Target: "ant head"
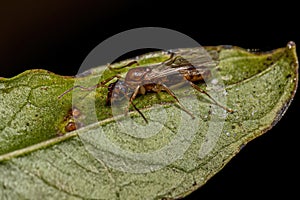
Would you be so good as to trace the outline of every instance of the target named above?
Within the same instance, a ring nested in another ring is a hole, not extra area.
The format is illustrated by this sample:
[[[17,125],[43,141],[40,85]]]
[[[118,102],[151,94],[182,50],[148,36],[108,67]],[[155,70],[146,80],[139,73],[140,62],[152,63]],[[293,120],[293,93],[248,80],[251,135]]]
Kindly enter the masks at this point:
[[[123,97],[129,96],[129,88],[124,81],[116,80],[118,81],[109,84],[108,88],[108,92],[106,101],[106,105],[111,105],[113,101],[114,102],[122,101],[125,98]]]

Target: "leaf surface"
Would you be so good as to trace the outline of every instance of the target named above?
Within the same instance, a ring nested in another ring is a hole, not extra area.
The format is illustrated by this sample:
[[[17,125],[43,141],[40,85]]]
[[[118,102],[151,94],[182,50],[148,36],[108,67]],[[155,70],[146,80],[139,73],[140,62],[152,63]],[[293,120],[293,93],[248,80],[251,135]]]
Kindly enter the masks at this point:
[[[165,92],[140,96],[134,101],[150,122],[146,125],[140,115],[134,111],[129,113],[137,125],[135,129],[124,131],[120,125],[125,116],[121,115],[114,118],[110,107],[105,105],[107,88],[102,87],[92,91],[75,90],[58,99],[57,97],[75,84],[91,85],[106,79],[117,72],[111,71],[103,71],[103,67],[91,69],[85,76],[76,78],[60,76],[44,70],[30,70],[10,79],[0,78],[0,199],[155,199],[183,197],[205,184],[212,176],[222,169],[245,144],[264,133],[275,125],[287,109],[295,94],[298,80],[298,64],[295,46],[291,41],[286,47],[263,53],[252,53],[242,48],[222,46],[212,47],[205,47],[211,56],[226,91],[220,94],[203,85],[199,85],[220,102],[219,94],[227,99],[224,104],[236,112],[228,113],[216,106],[204,95],[191,90],[186,92],[182,89],[176,90],[180,100],[197,118],[193,119],[176,104],[173,98]],[[156,52],[137,58],[141,66],[158,63],[167,59],[168,55],[162,52]],[[68,133],[67,125],[74,122],[82,128]],[[130,59],[112,66],[117,67],[129,63]],[[78,113],[72,112],[72,106]],[[129,69],[119,70],[123,73]]]

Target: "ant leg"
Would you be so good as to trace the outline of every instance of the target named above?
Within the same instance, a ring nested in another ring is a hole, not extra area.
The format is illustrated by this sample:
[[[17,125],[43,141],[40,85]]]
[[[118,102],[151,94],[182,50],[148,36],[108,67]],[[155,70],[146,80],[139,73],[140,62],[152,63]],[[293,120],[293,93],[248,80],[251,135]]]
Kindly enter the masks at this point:
[[[235,112],[231,109],[224,106],[219,103],[214,99],[205,91],[198,86],[192,82],[188,81],[193,88],[209,97],[215,104],[216,105],[222,108],[228,112],[232,113]]]
[[[123,77],[121,76],[117,74],[118,75],[111,76],[113,77],[108,78],[105,80],[101,82],[94,86],[95,87],[96,85],[96,88],[103,86],[107,83],[114,79],[115,78],[121,79]]]
[[[134,108],[142,117],[147,124],[148,124],[148,121],[141,111],[137,108],[133,102],[133,101],[136,97],[141,87],[140,85],[136,87],[136,88],[132,94],[129,100],[129,104],[127,108],[129,108],[130,103]],[[129,110],[127,110],[126,115],[128,111]]]
[[[130,98],[127,96],[125,92],[121,91],[119,92],[123,93],[124,96],[128,101],[129,102],[127,107],[125,108],[127,108],[125,112],[125,116],[127,116],[129,111],[129,106],[132,105],[136,111],[140,114],[146,123],[148,123],[148,121],[141,111],[139,110],[133,102],[133,101],[136,97],[139,91],[140,87],[139,85],[132,94]]]
[[[161,63],[162,64],[170,65],[169,64],[168,62],[170,62],[175,59],[173,59],[175,55],[175,53],[173,52],[167,52],[170,53],[170,57]],[[172,64],[174,61],[171,63]]]
[[[159,84],[162,88],[163,89],[176,100],[179,105],[180,105],[181,109],[182,109],[194,119],[195,118],[194,115],[183,106],[175,95],[167,86],[163,84]]]
[[[132,61],[123,66],[115,68],[111,67],[111,65],[108,65],[108,68],[112,71],[116,71],[133,65],[135,64],[138,65],[140,64],[138,62],[134,60],[135,61]]]
[[[93,86],[89,87],[85,87],[78,85],[75,86],[65,91],[65,92],[58,96],[58,99],[60,99],[66,94],[70,92],[76,88],[80,88],[81,90],[90,91],[96,88],[102,87],[107,83],[115,78],[123,78],[119,75],[115,75],[111,77]]]
[[[148,121],[141,111],[137,108],[133,102],[131,102],[131,103],[136,111],[140,114],[146,123],[148,124]]]
[[[163,62],[162,64],[165,65],[170,66],[172,68],[177,68],[183,66],[192,66],[192,65],[189,61],[185,59],[181,56],[179,55],[174,57],[175,54],[173,53],[170,58]]]

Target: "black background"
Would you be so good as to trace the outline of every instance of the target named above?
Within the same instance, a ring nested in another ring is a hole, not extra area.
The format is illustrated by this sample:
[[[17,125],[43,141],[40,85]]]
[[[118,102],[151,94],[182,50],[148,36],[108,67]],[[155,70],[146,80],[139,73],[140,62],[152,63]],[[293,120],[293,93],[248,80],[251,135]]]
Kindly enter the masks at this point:
[[[285,46],[291,40],[300,45],[299,25],[297,6],[287,1],[262,5],[262,2],[248,1],[238,1],[234,3],[225,2],[221,4],[214,1],[210,3],[202,1],[198,4],[187,1],[122,1],[112,0],[104,2],[100,1],[82,0],[76,1],[66,0],[62,2],[55,0],[47,0],[41,1],[0,1],[0,77],[12,77],[28,69],[41,68],[63,75],[75,75],[82,62],[91,50],[104,40],[122,31],[134,28],[148,26],[163,27],[176,30],[191,37],[204,46],[225,44],[266,51]],[[205,185],[184,199],[203,199],[220,197],[226,199],[230,198],[237,199],[248,197],[254,198],[283,196],[288,199],[293,196],[298,197],[299,181],[299,166],[297,162],[299,157],[298,143],[299,131],[297,124],[300,102],[298,93],[288,110],[279,123],[264,135],[252,141],[216,175],[208,181]]]

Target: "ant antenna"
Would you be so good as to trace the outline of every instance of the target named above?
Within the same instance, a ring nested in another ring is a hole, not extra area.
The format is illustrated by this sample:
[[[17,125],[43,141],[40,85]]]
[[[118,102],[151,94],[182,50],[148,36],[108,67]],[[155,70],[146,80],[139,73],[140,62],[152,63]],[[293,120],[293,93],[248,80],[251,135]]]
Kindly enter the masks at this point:
[[[90,87],[86,87],[78,85],[77,85],[65,91],[65,92],[58,96],[58,99],[61,99],[62,97],[76,88],[80,88],[82,90],[87,91],[91,91],[95,89],[100,87],[104,87],[106,83],[107,83],[113,79],[116,78],[121,79],[119,78],[123,78],[119,75],[115,75],[97,84]]]

